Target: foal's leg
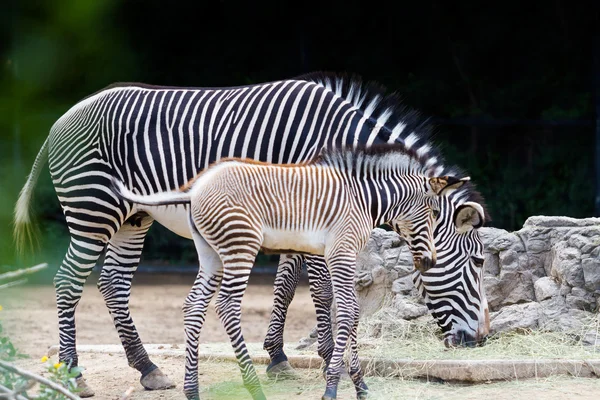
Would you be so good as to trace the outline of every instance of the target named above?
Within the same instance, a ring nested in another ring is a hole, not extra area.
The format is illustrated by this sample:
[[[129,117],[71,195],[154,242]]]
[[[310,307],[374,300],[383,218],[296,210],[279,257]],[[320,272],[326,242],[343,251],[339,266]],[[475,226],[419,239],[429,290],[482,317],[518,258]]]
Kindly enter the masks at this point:
[[[221,282],[223,274],[223,266],[220,258],[192,225],[191,230],[199,257],[199,271],[193,286],[188,295],[183,306],[186,341],[186,350],[184,392],[188,399],[199,399],[198,371],[198,357],[199,335],[204,323],[207,308]]]
[[[263,347],[269,354],[271,361],[267,368],[267,375],[272,378],[276,377],[281,378],[290,377],[294,377],[294,371],[287,361],[288,359],[283,350],[284,342],[283,336],[285,321],[289,305],[293,299],[301,274],[302,260],[302,256],[298,255],[281,255],[274,284],[274,302],[268,330]]]
[[[359,309],[354,286],[354,280],[356,256],[355,252],[339,250],[331,252],[327,260],[331,276],[331,280],[337,309],[336,317],[337,323],[337,331],[334,348],[330,362],[326,372],[326,390],[323,396],[323,400],[335,399],[337,396],[337,389],[341,373],[344,366],[343,360],[343,356],[356,321],[358,317],[358,313]]]
[[[331,277],[324,258],[320,256],[306,256],[307,271],[309,278],[311,295],[315,307],[317,319],[318,345],[318,354],[323,358],[326,368],[330,361],[334,346],[332,332],[331,309],[333,298],[333,294],[331,282]]]
[[[140,381],[144,388],[150,390],[171,388],[175,386],[150,359],[143,345],[130,314],[129,305],[131,290],[131,283],[138,266],[146,234],[154,220],[147,213],[137,213],[129,218],[111,239],[108,246],[101,275],[98,281],[98,287],[103,296],[107,307],[112,317],[126,354],[130,366],[138,370],[142,375]]]
[[[242,374],[244,385],[255,400],[261,400],[266,399],[262,389],[257,375],[243,338],[241,327],[241,300],[247,286],[250,273],[262,242],[262,238],[259,232],[252,236],[246,232],[245,238],[241,235],[233,239],[229,239],[226,248],[220,248],[219,253],[223,262],[224,273],[221,287],[216,302],[216,311],[230,339],[233,348]],[[253,229],[249,226],[247,230]]]

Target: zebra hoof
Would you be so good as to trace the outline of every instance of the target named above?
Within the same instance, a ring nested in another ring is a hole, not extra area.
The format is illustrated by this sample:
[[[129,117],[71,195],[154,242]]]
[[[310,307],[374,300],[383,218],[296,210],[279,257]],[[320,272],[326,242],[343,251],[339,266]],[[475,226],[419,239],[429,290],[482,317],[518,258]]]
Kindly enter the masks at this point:
[[[290,365],[288,361],[283,361],[274,365],[267,369],[267,374],[268,378],[278,380],[291,380],[300,379],[299,375],[294,368]]]
[[[77,387],[78,391],[76,394],[81,398],[85,398],[92,397],[96,394],[95,393],[92,388],[88,385],[83,376],[79,376],[76,380]]]
[[[151,372],[141,378],[140,382],[146,390],[163,390],[168,389],[175,388],[175,385],[158,367]]]

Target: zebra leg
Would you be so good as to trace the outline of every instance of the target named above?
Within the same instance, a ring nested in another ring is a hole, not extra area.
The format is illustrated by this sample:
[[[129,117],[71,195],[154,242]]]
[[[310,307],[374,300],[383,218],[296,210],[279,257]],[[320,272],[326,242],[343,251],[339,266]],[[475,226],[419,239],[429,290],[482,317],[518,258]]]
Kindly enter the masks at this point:
[[[193,226],[192,228],[192,236],[198,252],[200,267],[196,280],[186,299],[183,307],[186,342],[186,351],[184,393],[188,399],[199,399],[198,369],[198,358],[199,336],[204,323],[207,308],[221,282],[223,274],[223,266],[218,254],[211,248]]]
[[[98,288],[112,317],[126,354],[130,366],[138,370],[142,374],[140,382],[145,389],[150,390],[168,389],[175,387],[174,383],[151,361],[143,345],[130,314],[129,305],[131,283],[139,262],[146,234],[154,220],[147,213],[140,213],[132,215],[111,239],[108,246],[104,264],[98,283]]]
[[[74,234],[72,230],[70,244],[64,259],[54,278],[59,325],[59,361],[71,367],[78,366],[78,357],[76,349],[76,338],[75,311],[81,297],[85,281],[92,271],[99,257],[103,251],[108,237],[101,235],[89,237]],[[89,387],[80,375],[77,379],[78,386],[83,390],[77,394],[81,397],[90,397],[94,395],[94,391]]]
[[[327,266],[323,257],[317,256],[306,256],[307,270],[309,278],[311,295],[316,310],[317,320],[318,344],[318,354],[324,359],[326,369],[329,364],[333,351],[334,345],[332,332],[331,309],[333,298],[331,279]]]
[[[241,328],[241,301],[248,284],[249,275],[262,242],[262,235],[259,231],[245,236],[239,235],[233,238],[228,238],[228,245],[219,249],[219,254],[223,263],[224,272],[222,284],[216,302],[216,311],[229,337],[241,371],[244,385],[255,400],[266,400],[255,369],[245,344]],[[248,224],[247,231],[254,230],[252,226]],[[238,227],[244,226],[240,221]],[[238,228],[241,232],[243,228]]]
[[[354,277],[356,254],[351,252],[333,252],[333,256],[329,257],[328,261],[332,284],[337,310],[336,314],[337,326],[337,330],[334,348],[331,359],[326,371],[326,389],[322,399],[327,400],[335,399],[337,396],[337,389],[341,373],[344,367],[343,356],[353,329],[355,321],[358,317],[359,308],[353,282],[354,282]]]
[[[367,398],[368,392],[368,387],[364,381],[364,377],[358,356],[358,352],[357,345],[358,345],[357,338],[359,318],[358,315],[355,319],[353,328],[350,337],[350,354],[349,373],[356,390],[358,400],[363,400]]]
[[[252,396],[254,400],[267,400],[263,392],[256,372],[244,341],[240,323],[241,319],[241,303],[242,297],[247,285],[250,269],[242,270],[227,271],[226,266],[221,288],[216,303],[216,307],[217,313],[229,337],[235,353],[245,386]]]
[[[283,350],[284,342],[283,336],[285,321],[289,305],[293,299],[301,274],[302,260],[302,256],[298,255],[281,255],[274,284],[274,302],[268,330],[263,347],[268,353],[271,361],[266,370],[267,374],[269,378],[297,378],[295,372],[288,362],[288,359]]]

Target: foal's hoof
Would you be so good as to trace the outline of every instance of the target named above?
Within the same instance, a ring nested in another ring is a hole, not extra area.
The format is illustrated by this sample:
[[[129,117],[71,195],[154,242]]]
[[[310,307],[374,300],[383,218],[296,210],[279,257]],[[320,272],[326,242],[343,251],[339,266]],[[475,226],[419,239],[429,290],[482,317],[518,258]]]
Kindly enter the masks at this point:
[[[81,398],[85,398],[92,397],[96,394],[95,393],[87,383],[83,377],[84,376],[79,376],[76,380],[78,391],[76,394]]]
[[[288,361],[283,361],[267,369],[266,373],[270,379],[285,380],[290,380],[299,379],[300,377],[294,368],[290,365]]]
[[[151,372],[141,378],[140,382],[146,390],[162,390],[174,388],[176,386],[158,367]]]

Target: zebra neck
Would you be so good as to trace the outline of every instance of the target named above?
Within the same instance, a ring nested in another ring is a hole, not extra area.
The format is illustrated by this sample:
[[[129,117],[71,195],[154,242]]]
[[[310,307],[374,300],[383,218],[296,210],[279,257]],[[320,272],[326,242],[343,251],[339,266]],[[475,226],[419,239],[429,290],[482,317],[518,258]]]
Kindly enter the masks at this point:
[[[393,218],[392,214],[394,213],[395,206],[398,202],[399,196],[396,185],[392,185],[390,181],[380,176],[360,176],[355,175],[351,176],[347,176],[347,182],[360,208],[365,211],[365,215],[372,223],[373,228],[386,223]]]

